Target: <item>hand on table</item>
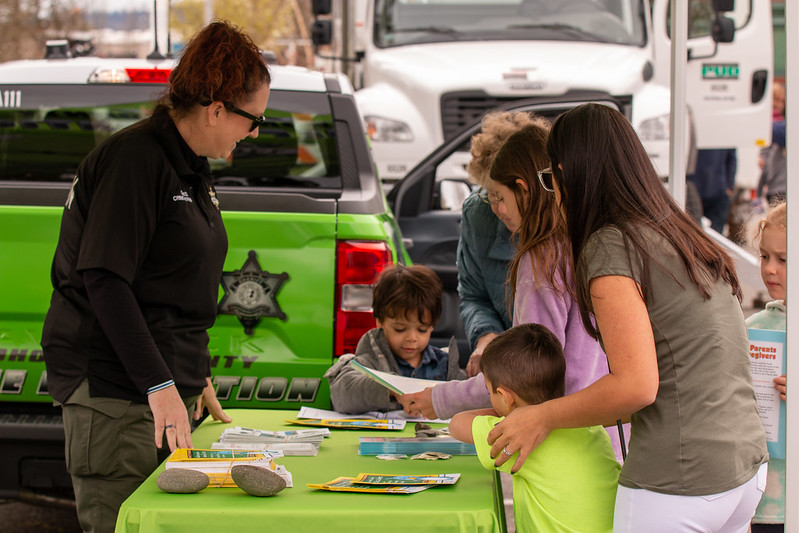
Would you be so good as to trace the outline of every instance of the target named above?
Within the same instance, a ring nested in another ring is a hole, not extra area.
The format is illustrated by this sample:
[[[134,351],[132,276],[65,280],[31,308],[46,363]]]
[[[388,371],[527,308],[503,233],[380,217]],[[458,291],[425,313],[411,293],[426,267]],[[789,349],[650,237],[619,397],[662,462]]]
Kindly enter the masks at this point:
[[[191,427],[185,405],[178,392],[176,386],[172,385],[148,395],[148,403],[153,414],[155,433],[155,444],[158,449],[162,447],[164,434],[166,434],[166,441],[171,452],[178,448],[192,448],[191,433]]]
[[[208,409],[209,414],[213,419],[224,423],[228,423],[232,422],[232,418],[225,413],[217,398],[215,390],[210,377],[208,377],[206,386],[197,401],[195,410],[193,416],[194,420],[199,420],[203,414],[204,408]]]

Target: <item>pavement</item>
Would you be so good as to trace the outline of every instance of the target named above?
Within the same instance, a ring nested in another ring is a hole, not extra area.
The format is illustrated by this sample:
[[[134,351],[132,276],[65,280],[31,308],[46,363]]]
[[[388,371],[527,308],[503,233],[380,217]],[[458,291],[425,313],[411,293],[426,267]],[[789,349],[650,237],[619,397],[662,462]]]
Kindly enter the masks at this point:
[[[15,500],[0,500],[0,533],[82,533],[74,508],[67,508],[37,505]]]

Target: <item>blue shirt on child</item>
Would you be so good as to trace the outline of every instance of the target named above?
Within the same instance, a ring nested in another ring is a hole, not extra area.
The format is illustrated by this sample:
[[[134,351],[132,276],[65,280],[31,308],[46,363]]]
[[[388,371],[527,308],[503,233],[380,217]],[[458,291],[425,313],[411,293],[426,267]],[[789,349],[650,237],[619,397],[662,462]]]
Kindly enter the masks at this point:
[[[424,379],[441,380],[447,380],[448,370],[448,354],[439,348],[429,344],[422,353],[422,359],[420,364],[417,368],[413,368],[410,364],[395,356],[395,358],[399,366],[401,376]]]

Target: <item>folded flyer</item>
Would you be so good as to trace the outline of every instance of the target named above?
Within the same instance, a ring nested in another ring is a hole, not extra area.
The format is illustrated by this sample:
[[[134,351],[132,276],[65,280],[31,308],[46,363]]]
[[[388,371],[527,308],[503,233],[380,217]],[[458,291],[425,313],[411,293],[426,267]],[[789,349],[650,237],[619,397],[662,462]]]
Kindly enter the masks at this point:
[[[296,420],[286,420],[287,423],[310,426],[315,426],[344,429],[393,430],[401,430],[405,428],[406,421],[398,419],[298,419]]]
[[[405,486],[397,485],[388,485],[388,486],[357,483],[354,482],[354,478],[340,477],[329,482],[318,484],[308,483],[307,487],[326,491],[343,492],[371,493],[382,494],[410,494],[417,493],[432,487],[434,485],[409,485]]]
[[[443,381],[407,377],[380,371],[366,367],[354,360],[350,363],[355,369],[387,388],[400,395],[418,392],[430,387],[434,387]]]
[[[455,484],[458,480],[461,474],[457,473],[428,475],[395,475],[381,474],[359,473],[352,482],[356,483],[376,485],[448,485]]]

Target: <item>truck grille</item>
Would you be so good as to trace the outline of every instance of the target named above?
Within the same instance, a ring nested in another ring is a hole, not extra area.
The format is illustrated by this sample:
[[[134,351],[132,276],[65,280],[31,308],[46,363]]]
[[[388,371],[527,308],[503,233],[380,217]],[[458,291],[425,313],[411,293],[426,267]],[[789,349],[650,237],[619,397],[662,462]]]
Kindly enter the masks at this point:
[[[441,98],[441,109],[442,131],[445,142],[450,140],[464,127],[481,118],[487,112],[499,106],[503,106],[516,101],[525,100],[535,101],[534,97],[494,96],[481,91],[460,91],[443,94]],[[591,101],[611,99],[615,101],[620,110],[629,120],[631,116],[632,97],[628,95],[618,96],[612,96],[603,92],[579,91],[570,91],[563,95],[557,97],[549,95],[541,98],[542,102],[547,101],[551,103],[553,99],[568,99],[571,103],[562,107],[549,105],[543,110],[539,114],[552,120],[564,111],[573,107],[575,100],[587,102]]]
[[[449,140],[460,130],[467,125],[479,119],[489,110],[502,105],[519,99],[515,97],[502,97],[492,96],[480,91],[469,91],[467,92],[455,92],[442,94],[441,101],[442,131],[445,142]]]

